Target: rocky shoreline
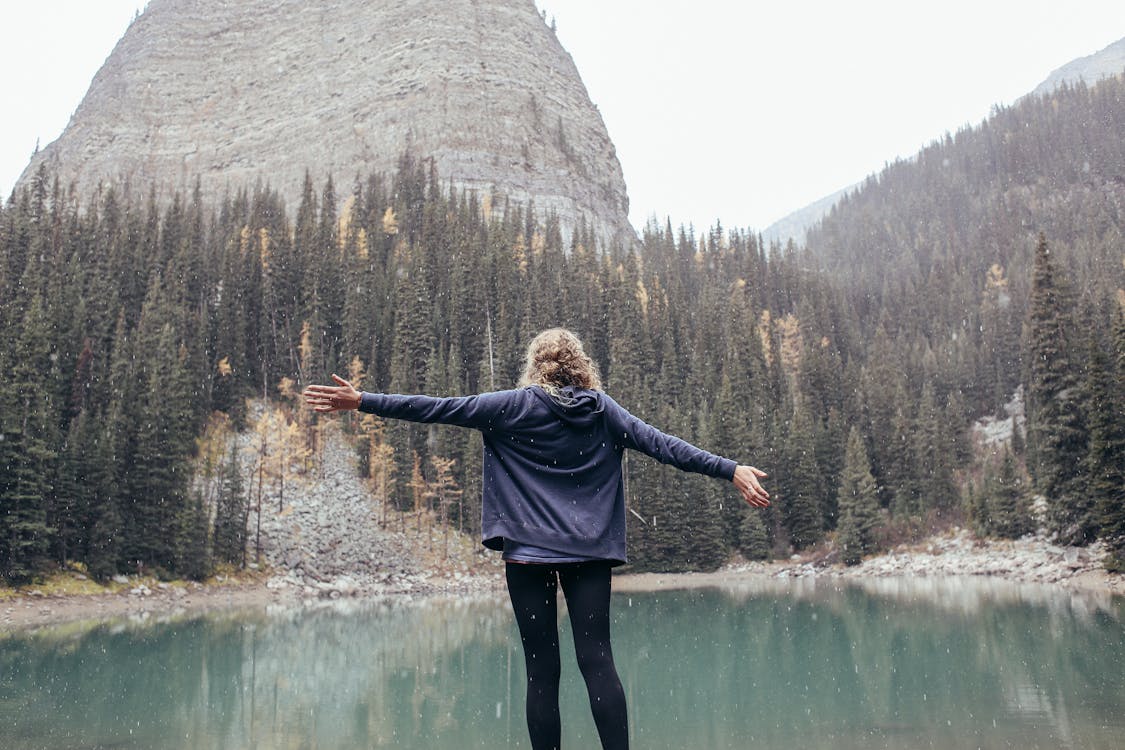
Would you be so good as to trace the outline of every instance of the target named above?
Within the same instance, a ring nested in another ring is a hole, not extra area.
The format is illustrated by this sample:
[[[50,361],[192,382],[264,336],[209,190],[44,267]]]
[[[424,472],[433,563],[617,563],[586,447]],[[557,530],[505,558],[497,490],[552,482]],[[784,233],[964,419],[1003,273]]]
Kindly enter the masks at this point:
[[[865,559],[861,564],[851,567],[796,558],[784,563],[737,562],[723,570],[732,573],[754,573],[782,578],[828,577],[844,579],[864,579],[894,577],[927,577],[978,576],[993,577],[1017,583],[1033,583],[1106,590],[1112,593],[1125,594],[1125,576],[1109,573],[1103,568],[1104,547],[1100,542],[1085,548],[1056,546],[1043,534],[1015,540],[982,539],[963,528],[954,528],[945,533],[934,536],[919,544],[900,546],[884,554]]]
[[[316,579],[295,570],[282,570],[250,580],[228,579],[206,584],[164,584],[134,578],[116,591],[98,594],[51,595],[32,589],[0,601],[0,632],[84,621],[102,621],[124,618],[141,623],[194,616],[214,611],[275,606],[306,607],[341,598],[367,599],[439,596],[504,595],[502,569],[495,554],[473,566],[457,563],[440,570],[387,573],[375,577],[347,573]],[[859,583],[887,579],[925,578],[952,582],[965,577],[1119,596],[1125,595],[1125,576],[1107,573],[1101,566],[1101,549],[1060,547],[1036,536],[1012,541],[977,539],[965,530],[956,529],[918,545],[900,548],[851,568],[802,559],[768,562],[738,561],[710,573],[624,573],[615,577],[614,589],[622,593],[700,587],[821,579]]]

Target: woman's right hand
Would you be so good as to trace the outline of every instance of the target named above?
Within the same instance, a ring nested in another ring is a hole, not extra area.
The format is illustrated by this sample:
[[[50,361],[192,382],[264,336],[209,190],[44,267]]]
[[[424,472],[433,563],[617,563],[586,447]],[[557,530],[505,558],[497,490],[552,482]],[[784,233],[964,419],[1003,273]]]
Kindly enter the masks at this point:
[[[329,412],[358,409],[361,399],[362,393],[353,387],[351,383],[333,373],[332,377],[337,386],[310,385],[303,394],[307,403],[317,412]]]
[[[770,503],[768,494],[762,487],[758,479],[769,476],[764,472],[752,466],[738,465],[732,480],[748,504],[755,507],[768,507]]]

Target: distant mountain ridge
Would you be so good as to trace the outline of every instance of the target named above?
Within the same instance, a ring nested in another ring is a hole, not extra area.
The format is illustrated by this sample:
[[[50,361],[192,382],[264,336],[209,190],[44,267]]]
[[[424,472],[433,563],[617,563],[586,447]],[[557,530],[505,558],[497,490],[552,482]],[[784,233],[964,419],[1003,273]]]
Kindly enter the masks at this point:
[[[1082,80],[1088,85],[1092,85],[1104,78],[1122,74],[1125,70],[1125,37],[1095,53],[1072,61],[1055,70],[1039,85],[1031,93],[1035,95],[1041,95],[1052,91],[1064,83],[1072,84]]]
[[[835,204],[850,191],[859,187],[861,182],[841,189],[785,216],[767,227],[761,233],[763,241],[767,246],[777,244],[783,247],[791,240],[798,245],[804,244],[808,229],[827,215]]]
[[[17,186],[26,184],[42,163],[84,195],[101,183],[144,195],[153,187],[159,197],[191,190],[198,175],[205,195],[218,198],[223,191],[266,181],[294,208],[300,201],[305,169],[318,186],[331,173],[342,201],[357,177],[393,173],[405,151],[417,161],[432,159],[439,181],[484,196],[494,191],[522,206],[534,205],[540,218],[554,213],[565,230],[583,221],[603,243],[637,238],[628,220],[628,196],[614,146],[572,60],[530,0],[325,0],[313,4],[298,0],[151,0],[112,51],[62,135],[34,157]]]
[[[1010,294],[1017,310],[1022,308],[1036,236],[1042,231],[1050,241],[1052,255],[1083,295],[1099,302],[1112,297],[1115,289],[1125,283],[1122,251],[1125,241],[1125,77],[1111,77],[1091,86],[1060,87],[1043,96],[1028,96],[1009,107],[997,108],[986,121],[932,143],[912,158],[895,161],[838,202],[828,215],[808,231],[807,252],[817,266],[876,295],[898,285],[966,283],[954,296],[960,306],[980,295],[990,264],[997,264],[1011,280]]]
[[[1041,95],[1051,92],[1064,83],[1072,84],[1082,80],[1090,86],[1105,77],[1122,74],[1125,69],[1125,37],[1096,53],[1076,59],[1058,68],[1033,90],[1029,95]],[[859,182],[839,190],[787,215],[770,225],[760,233],[767,244],[777,243],[783,246],[791,239],[799,245],[805,242],[808,230],[827,215],[840,199],[863,184]]]

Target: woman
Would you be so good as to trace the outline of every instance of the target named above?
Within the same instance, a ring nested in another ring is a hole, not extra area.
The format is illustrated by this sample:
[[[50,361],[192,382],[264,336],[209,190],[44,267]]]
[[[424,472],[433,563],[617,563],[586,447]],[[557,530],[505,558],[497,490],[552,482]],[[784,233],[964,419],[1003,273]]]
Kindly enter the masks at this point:
[[[574,333],[557,327],[538,334],[528,346],[524,373],[518,389],[451,398],[363,393],[335,374],[336,386],[311,385],[305,392],[306,401],[319,413],[355,409],[384,417],[475,428],[482,433],[484,443],[482,521],[482,544],[504,554],[508,589],[524,648],[527,677],[527,722],[534,750],[560,747],[561,730],[558,701],[560,662],[557,623],[557,586],[562,586],[574,632],[576,652],[603,749],[629,747],[624,693],[614,665],[610,643],[610,569],[625,562],[625,508],[620,458],[627,447],[682,469],[731,480],[751,506],[767,507],[770,498],[758,481],[766,473],[714,455],[664,433],[634,417],[601,390],[597,368]]]

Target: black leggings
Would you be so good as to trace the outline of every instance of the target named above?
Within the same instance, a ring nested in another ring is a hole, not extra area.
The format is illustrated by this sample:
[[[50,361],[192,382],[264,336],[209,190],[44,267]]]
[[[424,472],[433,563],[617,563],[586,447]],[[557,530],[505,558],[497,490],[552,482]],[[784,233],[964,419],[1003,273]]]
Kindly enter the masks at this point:
[[[615,668],[610,643],[610,566],[608,562],[593,561],[550,565],[506,563],[506,579],[524,650],[527,676],[526,716],[533,750],[555,750],[560,747],[561,731],[559,708],[560,657],[557,624],[557,589],[560,582],[565,596],[573,631],[578,665],[585,680],[593,716],[604,750],[621,750],[629,748],[625,696]]]

